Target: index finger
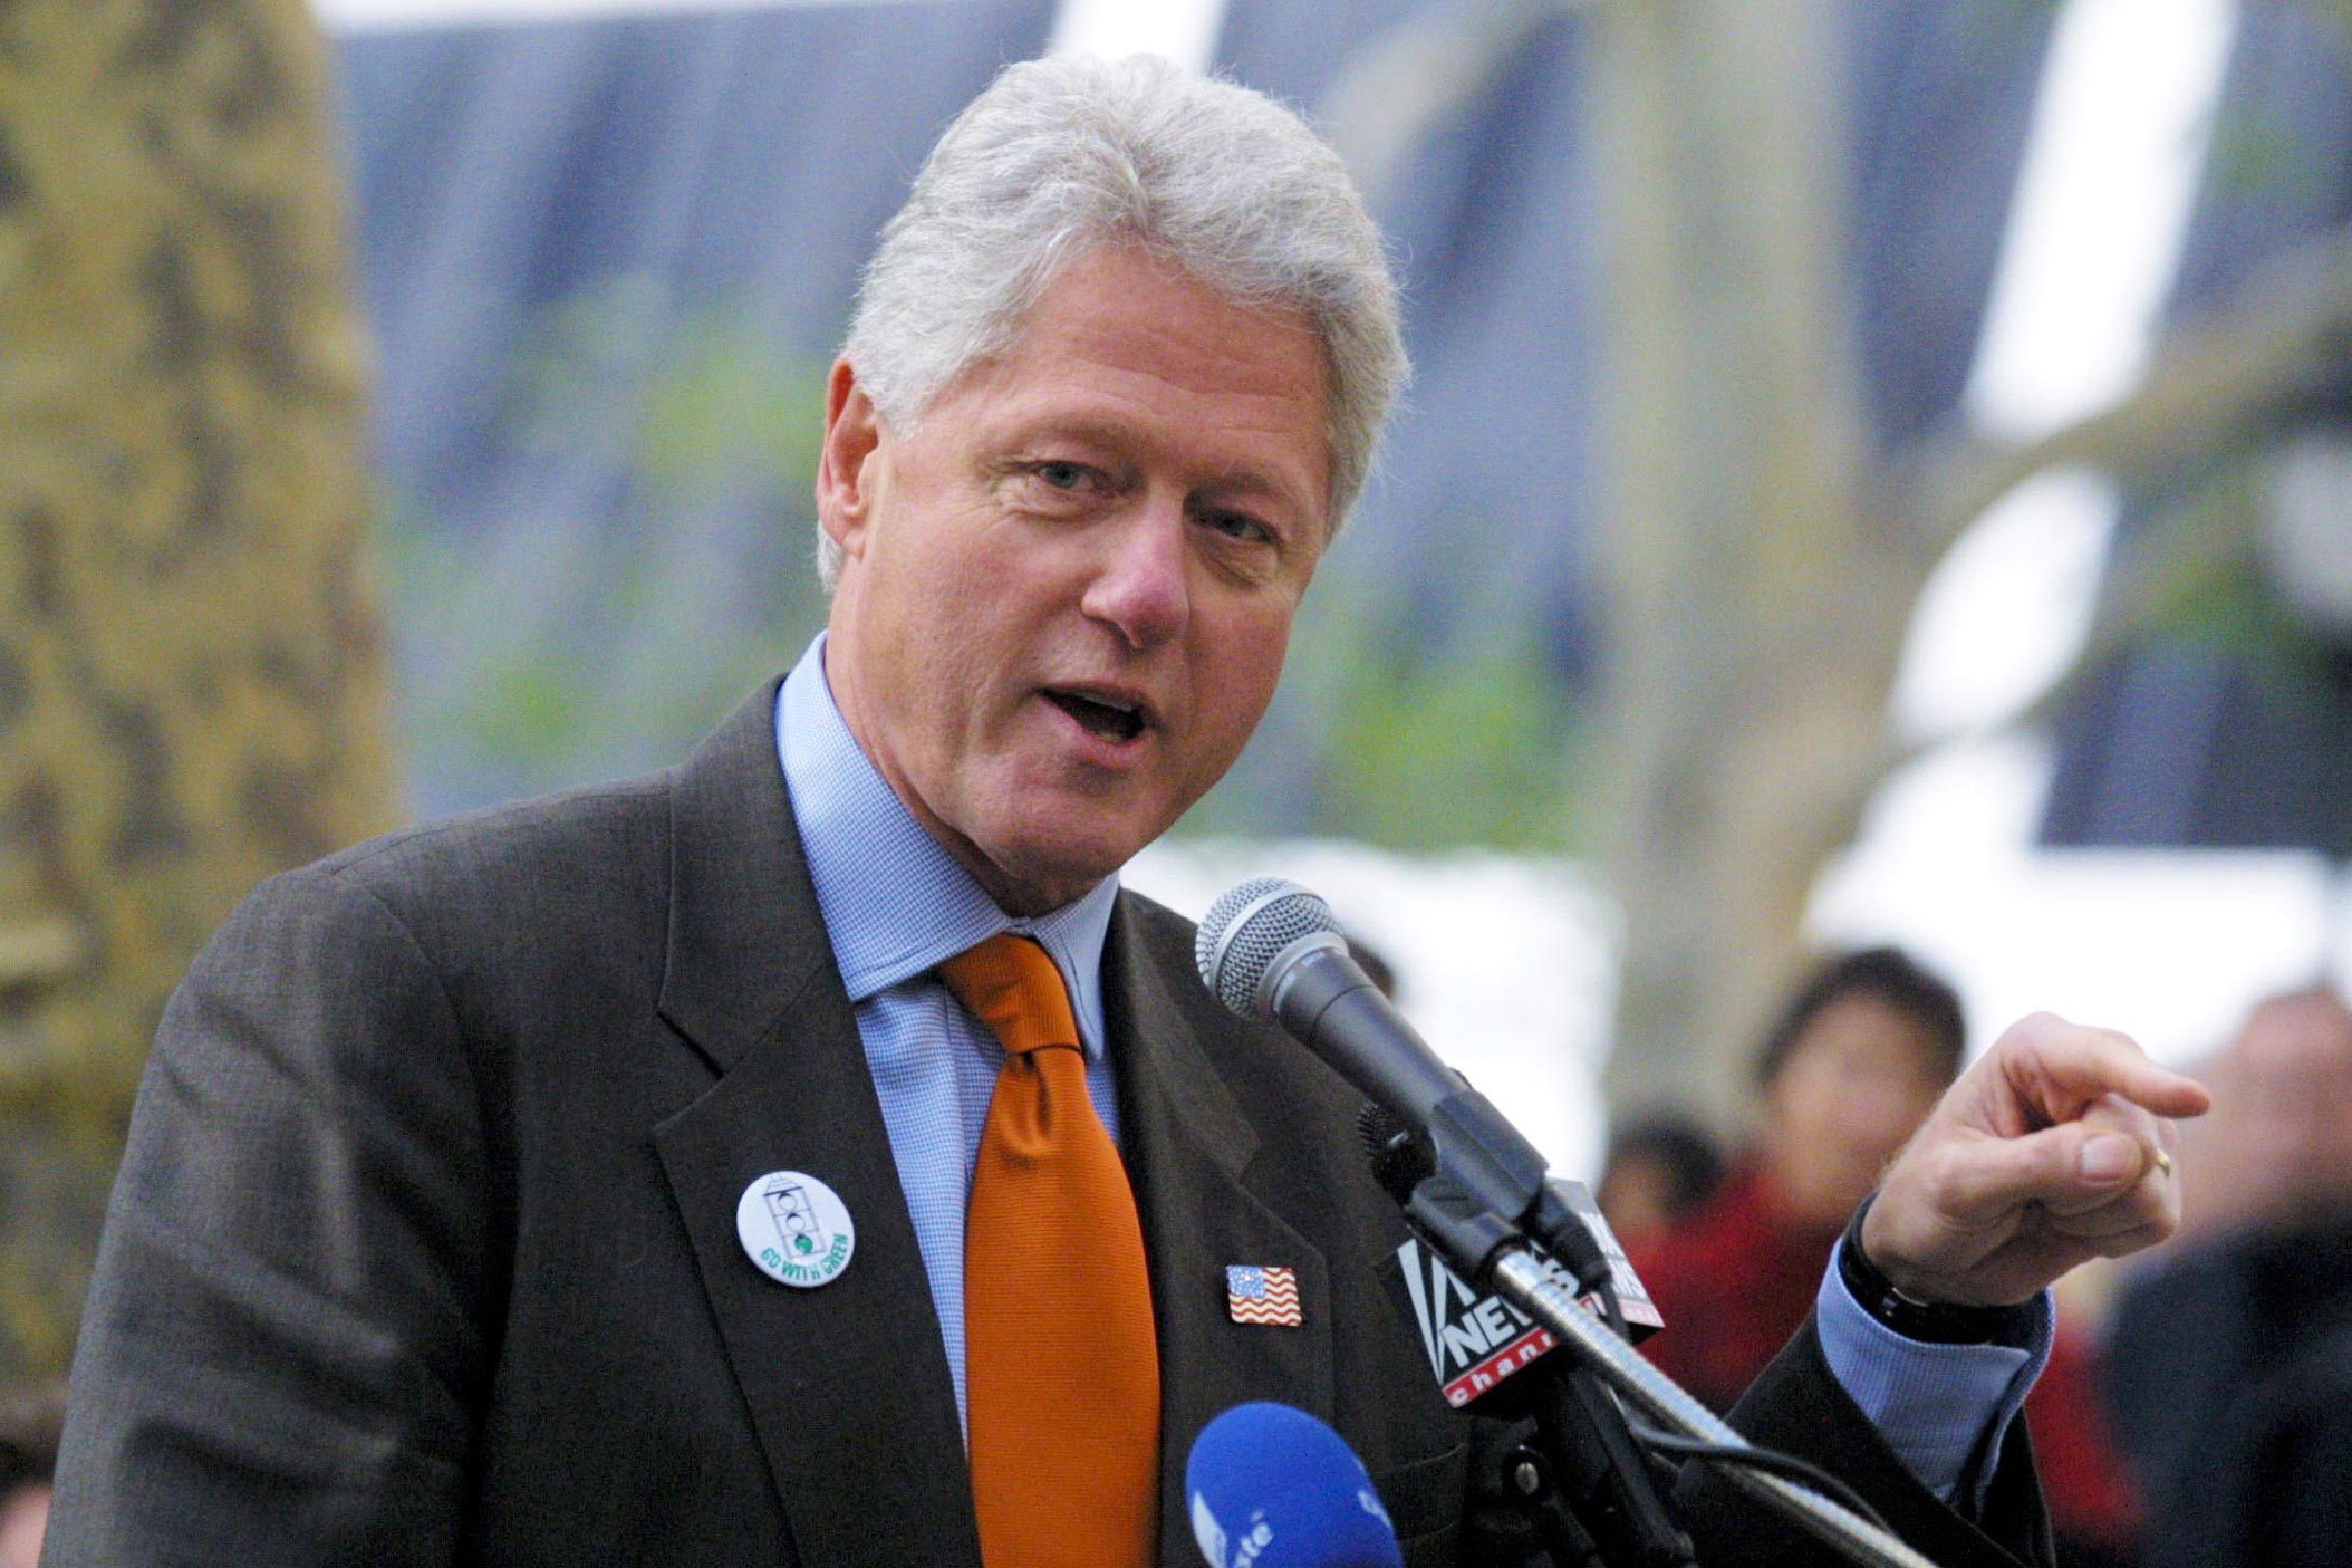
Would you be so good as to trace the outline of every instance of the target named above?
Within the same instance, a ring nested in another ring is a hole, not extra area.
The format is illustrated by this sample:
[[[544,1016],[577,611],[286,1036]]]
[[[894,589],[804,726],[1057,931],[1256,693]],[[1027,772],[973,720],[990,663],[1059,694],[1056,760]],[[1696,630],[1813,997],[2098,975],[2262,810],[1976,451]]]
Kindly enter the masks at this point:
[[[2002,1056],[2004,1074],[2021,1099],[2041,1108],[2051,1122],[2074,1119],[2087,1105],[2109,1095],[2164,1117],[2194,1117],[2210,1109],[2211,1098],[2202,1083],[2155,1064],[2126,1034],[2075,1025],[2050,1014],[2036,1014],[2012,1027],[1994,1049],[2015,1042],[2015,1049]]]

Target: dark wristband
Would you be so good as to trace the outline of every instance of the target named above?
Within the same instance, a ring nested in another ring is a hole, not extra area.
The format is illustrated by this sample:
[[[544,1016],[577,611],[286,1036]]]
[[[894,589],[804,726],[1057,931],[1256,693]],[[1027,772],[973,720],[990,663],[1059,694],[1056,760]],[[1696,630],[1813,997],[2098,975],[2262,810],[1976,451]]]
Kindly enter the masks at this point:
[[[2034,1302],[2006,1306],[1980,1306],[1920,1301],[1903,1295],[1868,1256],[1861,1242],[1864,1221],[1877,1197],[1875,1193],[1858,1207],[1839,1244],[1838,1264],[1843,1285],[1858,1304],[1875,1320],[1906,1339],[1928,1344],[1959,1346],[2030,1344],[2037,1321]]]

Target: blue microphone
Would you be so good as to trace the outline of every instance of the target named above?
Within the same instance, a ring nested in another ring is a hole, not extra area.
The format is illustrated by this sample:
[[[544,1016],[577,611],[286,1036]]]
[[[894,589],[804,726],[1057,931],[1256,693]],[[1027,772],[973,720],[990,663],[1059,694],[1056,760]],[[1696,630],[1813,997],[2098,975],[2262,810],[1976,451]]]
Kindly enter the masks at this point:
[[[1186,1487],[1195,1538],[1210,1568],[1401,1568],[1402,1560],[1391,1521],[1362,1462],[1335,1431],[1309,1413],[1277,1402],[1250,1402],[1231,1407],[1212,1420],[1196,1439],[1187,1460]]]

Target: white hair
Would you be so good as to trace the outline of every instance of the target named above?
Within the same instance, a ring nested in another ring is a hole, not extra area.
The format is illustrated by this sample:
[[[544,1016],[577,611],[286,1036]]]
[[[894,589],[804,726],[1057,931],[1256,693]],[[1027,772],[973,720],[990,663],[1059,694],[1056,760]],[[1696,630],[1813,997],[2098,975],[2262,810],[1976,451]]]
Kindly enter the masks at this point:
[[[1240,306],[1303,314],[1321,346],[1327,369],[1332,525],[1335,531],[1363,487],[1386,413],[1406,374],[1395,284],[1375,226],[1338,155],[1291,111],[1248,87],[1189,75],[1164,59],[1141,55],[1121,62],[1067,56],[1010,65],[955,119],[932,151],[866,269],[843,354],[886,425],[910,432],[934,398],[968,368],[1010,348],[1032,305],[1070,263],[1106,243],[1131,243]],[[819,528],[819,570],[828,588],[839,576],[840,550]]]

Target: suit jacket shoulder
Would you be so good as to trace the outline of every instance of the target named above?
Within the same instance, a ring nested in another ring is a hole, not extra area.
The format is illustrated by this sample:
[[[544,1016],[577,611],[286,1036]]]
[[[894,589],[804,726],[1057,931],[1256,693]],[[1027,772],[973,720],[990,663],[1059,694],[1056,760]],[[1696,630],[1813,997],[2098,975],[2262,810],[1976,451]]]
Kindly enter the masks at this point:
[[[84,1317],[50,1546],[52,1562],[976,1563],[952,1391],[886,1137],[798,848],[773,746],[771,686],[670,774],[398,833],[259,888],[209,946],[172,1002],[146,1073]],[[859,1226],[853,1268],[824,1291],[786,1291],[745,1258],[733,1213],[746,1184],[784,1167],[813,1173],[844,1195]]]

